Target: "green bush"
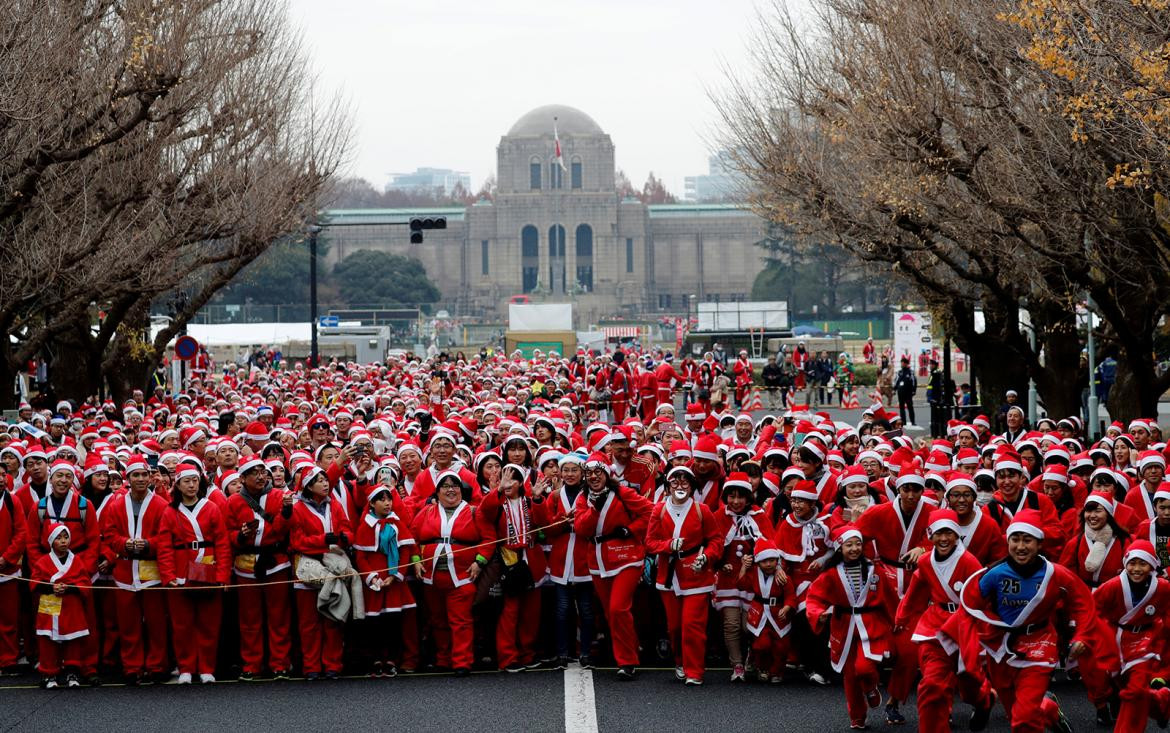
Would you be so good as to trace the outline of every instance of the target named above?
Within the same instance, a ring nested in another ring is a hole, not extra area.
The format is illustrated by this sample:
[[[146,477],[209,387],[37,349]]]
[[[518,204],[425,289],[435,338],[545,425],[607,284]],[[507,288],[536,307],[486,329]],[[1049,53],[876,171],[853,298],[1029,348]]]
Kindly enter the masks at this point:
[[[860,386],[872,386],[876,385],[877,375],[877,366],[869,364],[860,364],[854,363],[855,385]]]

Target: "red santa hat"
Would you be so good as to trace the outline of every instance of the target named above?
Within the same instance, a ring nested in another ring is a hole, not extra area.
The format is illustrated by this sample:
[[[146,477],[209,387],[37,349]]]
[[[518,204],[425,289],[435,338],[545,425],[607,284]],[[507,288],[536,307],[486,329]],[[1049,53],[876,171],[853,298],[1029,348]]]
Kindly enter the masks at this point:
[[[693,451],[693,457],[714,461],[720,461],[719,448],[719,440],[713,435],[707,434],[700,437],[696,442]]]
[[[145,457],[140,454],[133,454],[125,460],[125,471],[127,475],[135,471],[149,471],[150,469]]]
[[[683,440],[673,440],[669,447],[669,452],[667,455],[668,460],[673,460],[677,458],[682,458],[690,460],[693,456],[690,444]]]
[[[905,485],[916,485],[921,487],[925,487],[925,480],[915,464],[911,463],[903,465],[895,481],[895,487],[899,489]]]
[[[767,560],[780,559],[780,553],[774,542],[769,539],[761,537],[757,539],[753,549],[753,558],[756,563]]]
[[[589,456],[584,465],[586,470],[591,470],[601,468],[605,470],[607,474],[612,475],[612,468],[607,457],[603,453],[595,452]]]
[[[954,466],[978,464],[980,459],[979,453],[972,448],[964,447],[959,450],[954,457]]]
[[[868,476],[864,468],[858,465],[855,465],[848,468],[838,476],[838,486],[843,487],[850,484],[857,483],[863,483],[868,485],[869,481]]]
[[[1006,452],[1006,451],[997,455],[994,465],[994,471],[997,473],[1002,470],[1014,470],[1023,474],[1023,465],[1018,454],[1014,452]]]
[[[695,475],[692,469],[686,465],[674,466],[667,472],[666,477],[667,481],[678,475],[683,475],[688,476],[693,480],[695,479]]]
[[[1107,493],[1099,491],[1093,491],[1085,500],[1085,504],[1086,508],[1090,503],[1096,503],[1107,511],[1110,516],[1114,515],[1116,507],[1113,498]]]
[[[959,471],[949,473],[945,488],[944,497],[954,489],[959,488],[965,488],[969,489],[973,492],[977,491],[976,483],[972,477]]]
[[[957,513],[950,509],[936,509],[929,514],[929,523],[927,528],[928,534],[933,534],[944,529],[948,529],[959,535],[960,531],[959,519]]]
[[[1160,452],[1152,450],[1145,450],[1140,453],[1137,462],[1139,470],[1144,470],[1147,466],[1154,465],[1158,465],[1165,468],[1166,464],[1166,459]]]
[[[746,473],[737,471],[730,474],[725,481],[721,493],[725,496],[731,489],[738,489],[743,491],[750,497],[752,493],[752,488],[749,476]]]
[[[264,462],[258,454],[251,454],[241,461],[237,469],[241,475],[255,468],[267,468],[264,463]]]
[[[63,522],[51,521],[45,525],[43,532],[45,545],[51,546],[55,539],[63,533],[71,536],[69,529]]]
[[[1156,551],[1152,543],[1144,539],[1138,539],[1133,541],[1127,549],[1123,557],[1123,563],[1127,563],[1132,559],[1139,559],[1143,560],[1149,564],[1156,570],[1160,567],[1160,563],[1158,559]]]
[[[860,530],[854,524],[844,524],[835,529],[832,534],[830,540],[832,545],[838,548],[842,546],[844,542],[852,538],[862,540],[863,536]]]
[[[1005,537],[1009,537],[1013,534],[1020,533],[1027,534],[1040,540],[1044,540],[1043,520],[1040,511],[1035,509],[1023,509],[1017,513],[1005,531]]]
[[[772,472],[763,472],[761,479],[762,484],[766,487],[773,496],[779,495],[781,481],[779,476]]]
[[[202,476],[200,470],[194,465],[190,463],[181,463],[175,468],[177,469],[174,478],[175,482],[190,476],[198,477]]]
[[[820,497],[814,482],[806,479],[802,479],[795,484],[790,494],[791,498],[804,500],[812,502],[818,502]]]

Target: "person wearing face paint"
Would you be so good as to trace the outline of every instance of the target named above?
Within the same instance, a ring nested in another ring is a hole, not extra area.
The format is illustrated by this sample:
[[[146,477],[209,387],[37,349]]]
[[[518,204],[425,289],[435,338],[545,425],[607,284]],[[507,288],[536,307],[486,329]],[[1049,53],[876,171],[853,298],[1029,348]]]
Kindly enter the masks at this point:
[[[445,471],[438,476],[433,499],[417,509],[410,529],[419,546],[427,610],[436,647],[436,663],[438,667],[452,669],[458,677],[469,675],[473,661],[474,622],[472,615],[472,606],[476,591],[475,583],[488,560],[495,537],[490,523],[476,521],[476,509],[468,502],[474,493],[456,471]]]
[[[676,663],[675,677],[689,685],[702,685],[705,668],[706,632],[710,596],[715,588],[714,564],[723,551],[723,536],[710,509],[692,498],[698,482],[690,468],[674,467],[667,475],[669,494],[665,500],[654,507],[650,517],[646,538],[646,552],[658,556],[655,587],[660,591],[666,614],[667,624]]]
[[[1170,690],[1164,676],[1165,642],[1165,620],[1170,612],[1170,581],[1156,575],[1160,562],[1151,543],[1143,539],[1133,541],[1124,556],[1125,572],[1106,581],[1093,592],[1097,615],[1105,631],[1100,648],[1107,651],[1108,659],[1105,663],[1112,678],[1112,684],[1120,704],[1113,730],[1117,733],[1138,733],[1146,729],[1148,719],[1152,719],[1164,729],[1170,716]]]
[[[652,505],[635,490],[620,485],[613,477],[608,457],[600,453],[592,453],[584,464],[586,489],[578,496],[574,511],[574,533],[590,541],[589,569],[611,632],[614,658],[618,666],[618,680],[628,681],[635,679],[638,662],[638,642],[632,611],[633,597],[642,573],[645,554],[643,543]]]
[[[502,469],[499,489],[485,495],[477,509],[479,523],[490,525],[492,533],[502,540],[497,549],[503,568],[500,582],[505,597],[496,629],[496,645],[499,669],[511,673],[537,668],[536,652],[541,616],[541,586],[546,583],[547,571],[545,556],[536,541],[539,528],[549,525],[548,505],[544,492],[546,483],[540,480],[529,486],[529,468],[509,462]]]
[[[985,729],[996,699],[980,668],[966,669],[959,673],[953,649],[944,648],[937,636],[939,628],[959,609],[959,591],[968,578],[982,567],[980,561],[964,547],[960,539],[958,516],[952,509],[936,509],[929,516],[928,532],[933,548],[919,562],[897,611],[894,627],[895,633],[912,630],[912,640],[917,646],[921,677],[917,690],[918,727],[923,731],[947,729],[955,692],[974,708],[968,726],[970,730],[977,731]]]
[[[732,670],[731,681],[745,682],[744,653],[742,635],[744,606],[750,599],[739,586],[742,575],[741,568],[746,559],[749,567],[756,542],[761,538],[771,538],[775,530],[766,513],[753,504],[753,495],[747,473],[731,473],[724,483],[722,493],[722,507],[715,517],[724,544],[716,565],[717,574],[714,604],[721,616],[725,645]],[[786,580],[783,572],[779,570],[779,577]]]
[[[990,680],[1008,716],[1013,733],[1039,733],[1047,728],[1068,733],[1071,729],[1055,697],[1047,690],[1059,657],[1056,621],[1067,618],[1075,629],[1068,650],[1068,659],[1077,660],[1089,650],[1096,624],[1093,599],[1088,588],[1071,570],[1049,561],[1040,553],[1044,538],[1044,516],[1036,509],[1021,509],[1006,530],[1008,554],[1004,561],[972,574],[960,592],[961,612],[953,615],[940,629],[940,641],[957,646],[964,667],[972,670],[980,664],[981,654],[985,657]]]
[[[807,594],[805,612],[814,632],[829,628],[829,644],[833,669],[842,675],[847,710],[852,729],[865,729],[867,710],[881,706],[878,665],[891,655],[891,619],[887,609],[896,604],[896,590],[886,575],[878,572],[874,564],[864,557],[862,533],[854,527],[846,525],[835,531],[832,541],[836,549],[827,569],[814,581]]]

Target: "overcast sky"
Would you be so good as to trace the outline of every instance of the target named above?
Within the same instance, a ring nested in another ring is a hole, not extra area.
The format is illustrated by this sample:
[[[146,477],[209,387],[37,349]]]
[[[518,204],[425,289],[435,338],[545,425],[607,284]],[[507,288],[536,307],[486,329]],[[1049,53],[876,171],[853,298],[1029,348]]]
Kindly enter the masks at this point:
[[[755,15],[754,0],[289,0],[293,21],[302,27],[323,89],[342,91],[354,111],[355,129],[352,171],[381,187],[389,174],[429,166],[469,171],[475,188],[496,169],[495,147],[514,121],[532,108],[553,103],[575,106],[593,117],[615,142],[617,166],[639,187],[651,170],[664,179],[669,189],[681,197],[684,176],[707,172],[708,135],[717,120],[705,90],[721,84],[723,63],[742,69]]]

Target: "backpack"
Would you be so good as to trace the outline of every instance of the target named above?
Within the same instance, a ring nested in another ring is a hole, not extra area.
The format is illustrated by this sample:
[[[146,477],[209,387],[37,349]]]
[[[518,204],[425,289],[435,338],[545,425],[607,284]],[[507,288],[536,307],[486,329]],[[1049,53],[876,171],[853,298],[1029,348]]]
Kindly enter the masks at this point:
[[[80,524],[84,526],[86,519],[89,503],[85,497],[78,495],[78,506],[80,518]],[[38,501],[37,508],[38,520],[43,524],[47,517],[47,504],[48,496],[42,498]],[[64,517],[61,521],[76,521]]]

